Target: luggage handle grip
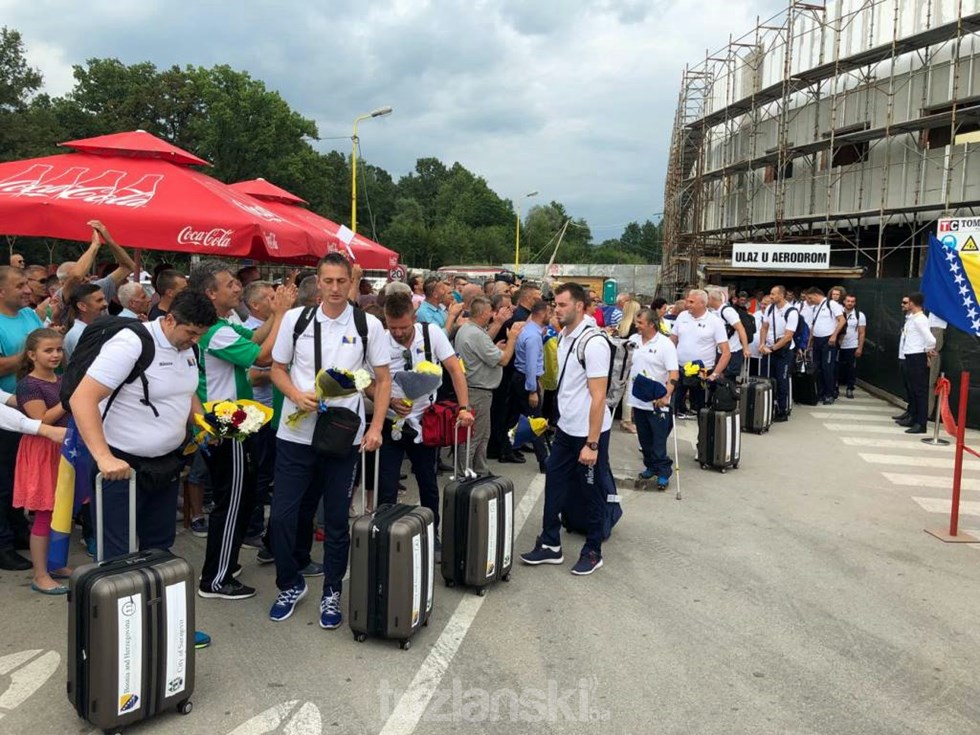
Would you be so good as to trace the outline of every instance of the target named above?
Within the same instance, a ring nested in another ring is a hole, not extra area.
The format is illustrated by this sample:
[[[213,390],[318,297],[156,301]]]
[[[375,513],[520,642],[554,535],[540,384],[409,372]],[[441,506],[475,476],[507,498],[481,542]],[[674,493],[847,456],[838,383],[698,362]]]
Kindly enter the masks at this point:
[[[96,542],[97,546],[96,557],[96,563],[104,562],[104,535],[103,476],[100,471],[95,478],[96,528]],[[137,549],[136,506],[136,470],[132,468],[128,479],[129,495],[129,536],[129,554],[135,553]]]

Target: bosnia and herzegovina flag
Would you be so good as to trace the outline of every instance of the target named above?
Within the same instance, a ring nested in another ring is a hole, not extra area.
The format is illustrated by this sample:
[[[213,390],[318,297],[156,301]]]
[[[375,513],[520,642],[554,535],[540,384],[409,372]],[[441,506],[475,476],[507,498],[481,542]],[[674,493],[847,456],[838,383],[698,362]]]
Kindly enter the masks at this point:
[[[980,248],[973,238],[949,238],[944,242],[931,235],[926,267],[922,280],[922,291],[924,295],[926,308],[955,327],[969,334],[980,336],[980,303],[977,298],[980,293]]]
[[[91,457],[75,424],[74,418],[70,418],[65,440],[62,446],[52,517],[48,561],[48,570],[56,570],[67,566],[73,518],[83,503],[91,498]]]

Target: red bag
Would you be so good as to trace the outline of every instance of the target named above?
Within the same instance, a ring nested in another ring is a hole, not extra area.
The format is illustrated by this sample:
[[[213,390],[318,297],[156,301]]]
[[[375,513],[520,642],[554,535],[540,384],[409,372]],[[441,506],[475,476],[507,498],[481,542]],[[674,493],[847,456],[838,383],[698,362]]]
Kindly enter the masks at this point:
[[[453,401],[439,401],[432,405],[423,413],[421,422],[422,432],[422,445],[430,447],[448,447],[466,443],[466,433],[463,427],[457,426],[459,415],[459,406]]]

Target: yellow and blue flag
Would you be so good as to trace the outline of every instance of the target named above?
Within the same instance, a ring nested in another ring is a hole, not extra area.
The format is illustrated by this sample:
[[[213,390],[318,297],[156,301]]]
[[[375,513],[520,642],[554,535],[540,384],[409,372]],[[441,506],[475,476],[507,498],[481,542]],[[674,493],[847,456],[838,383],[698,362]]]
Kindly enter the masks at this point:
[[[52,516],[48,564],[49,570],[56,570],[67,566],[73,517],[85,502],[90,500],[92,475],[91,468],[91,457],[75,424],[74,418],[70,418],[65,439],[62,446]]]
[[[964,240],[953,237],[940,240],[931,234],[927,263],[922,280],[922,289],[925,299],[925,305],[928,310],[964,332],[980,337],[980,304],[977,299],[980,294],[980,251],[972,236]]]

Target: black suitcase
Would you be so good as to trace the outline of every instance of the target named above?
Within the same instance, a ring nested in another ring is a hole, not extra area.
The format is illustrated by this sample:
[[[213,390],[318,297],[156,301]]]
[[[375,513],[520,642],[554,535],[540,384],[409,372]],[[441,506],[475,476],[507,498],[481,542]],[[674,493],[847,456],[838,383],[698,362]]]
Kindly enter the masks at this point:
[[[454,475],[444,490],[442,510],[442,552],[441,571],[447,586],[465,585],[474,588],[478,595],[485,595],[488,587],[498,581],[508,581],[513,563],[514,487],[510,479],[498,476],[475,477],[470,469],[470,442],[466,441],[466,466],[460,473],[457,454],[454,450]]]
[[[136,551],[136,472],[130,476],[130,554],[121,558],[84,565],[73,572],[69,581],[68,650],[68,698],[80,716],[107,733],[117,733],[124,727],[174,708],[182,714],[189,714],[195,681],[195,575],[189,563],[165,550]],[[96,477],[97,559],[103,559],[102,475]]]
[[[728,468],[737,469],[740,461],[740,411],[722,411],[711,408],[702,408],[698,415],[698,434],[697,447],[698,461],[702,469],[712,468],[719,469],[723,474]]]
[[[822,378],[817,374],[806,372],[798,372],[793,374],[791,380],[792,386],[791,390],[792,400],[802,405],[813,406],[818,405],[818,399],[820,392],[820,387],[819,383]]]
[[[775,407],[775,381],[768,376],[768,366],[766,376],[749,377],[748,361],[743,371],[739,405],[742,429],[757,434],[767,433],[772,424]]]

